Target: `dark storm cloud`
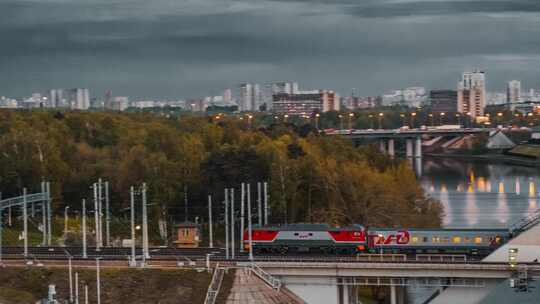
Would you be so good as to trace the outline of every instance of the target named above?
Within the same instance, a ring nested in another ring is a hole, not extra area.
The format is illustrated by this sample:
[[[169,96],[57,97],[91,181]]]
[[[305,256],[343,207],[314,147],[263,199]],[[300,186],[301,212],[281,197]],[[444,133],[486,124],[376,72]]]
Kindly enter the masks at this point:
[[[524,85],[540,87],[540,83],[533,82],[540,65],[540,2],[524,0],[500,1],[478,1],[334,0],[261,1],[209,0],[85,0],[0,0],[0,95],[21,95],[51,87],[88,86],[97,95],[109,88],[117,93],[140,97],[182,97],[214,94],[241,81],[247,80],[260,82],[278,79],[295,79],[308,88],[334,88],[346,93],[353,87],[364,94],[377,94],[389,89],[413,85],[453,88],[462,70],[479,67],[487,70],[490,87],[500,90],[510,77],[525,80]]]

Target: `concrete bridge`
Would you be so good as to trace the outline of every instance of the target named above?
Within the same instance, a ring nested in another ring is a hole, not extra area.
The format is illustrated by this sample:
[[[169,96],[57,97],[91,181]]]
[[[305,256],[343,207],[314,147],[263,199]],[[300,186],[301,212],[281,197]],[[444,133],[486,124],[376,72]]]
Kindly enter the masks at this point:
[[[327,135],[341,136],[356,141],[364,139],[374,139],[379,140],[381,152],[387,153],[391,157],[395,157],[395,140],[406,140],[406,154],[407,158],[421,158],[422,154],[422,140],[427,138],[442,137],[459,137],[467,135],[472,135],[485,133],[489,133],[495,129],[488,128],[469,128],[451,127],[445,128],[441,127],[430,127],[418,129],[381,129],[375,130],[371,129],[365,130],[335,130],[326,132]]]
[[[510,280],[520,283],[521,288],[540,278],[540,237],[540,225],[536,224],[516,237],[481,261],[443,262],[404,261],[384,262],[260,262],[256,262],[260,267],[270,274],[280,279],[282,283],[310,304],[326,303],[349,304],[358,304],[358,288],[362,286],[379,286],[389,288],[391,304],[406,303],[406,287],[427,287],[435,290],[427,303],[436,303],[440,304],[459,303],[467,304],[480,303],[487,297],[496,297],[491,294],[504,287],[515,292],[517,287],[510,287]],[[534,299],[540,298],[540,289],[528,293]],[[517,253],[512,258],[511,251]],[[508,283],[501,287],[502,282]]]

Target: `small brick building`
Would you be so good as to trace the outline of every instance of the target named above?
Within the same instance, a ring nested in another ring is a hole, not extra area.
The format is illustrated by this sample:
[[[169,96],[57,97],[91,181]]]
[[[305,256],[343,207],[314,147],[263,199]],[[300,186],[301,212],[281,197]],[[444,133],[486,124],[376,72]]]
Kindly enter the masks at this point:
[[[183,222],[181,223],[177,223],[174,227],[176,232],[175,237],[174,243],[176,247],[181,248],[194,248],[199,247],[199,243],[201,242],[201,232],[200,225],[192,222]]]

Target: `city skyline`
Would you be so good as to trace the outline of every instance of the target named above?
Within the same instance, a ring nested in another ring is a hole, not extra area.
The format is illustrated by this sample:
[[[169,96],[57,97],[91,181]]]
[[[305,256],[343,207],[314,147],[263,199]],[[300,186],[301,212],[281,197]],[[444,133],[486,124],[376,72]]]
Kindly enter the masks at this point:
[[[219,94],[224,89],[245,81],[262,84],[269,80],[293,79],[310,88],[332,89],[344,93],[354,88],[363,95],[379,95],[395,88],[421,86],[436,89],[451,89],[463,71],[478,68],[488,73],[487,91],[503,91],[508,81],[519,78],[525,87],[540,87],[536,77],[540,64],[537,22],[540,18],[540,4],[524,0],[510,1],[410,1],[400,0],[362,1],[340,0],[330,4],[323,1],[229,1],[207,0],[181,2],[164,0],[147,3],[141,0],[113,1],[94,0],[87,3],[75,3],[62,0],[39,0],[17,1],[8,0],[0,2],[0,10],[6,13],[0,20],[3,47],[0,52],[0,95],[21,96],[30,91],[42,91],[57,87],[85,87],[96,93],[111,90],[118,95],[129,95],[136,99],[155,98],[192,98]]]

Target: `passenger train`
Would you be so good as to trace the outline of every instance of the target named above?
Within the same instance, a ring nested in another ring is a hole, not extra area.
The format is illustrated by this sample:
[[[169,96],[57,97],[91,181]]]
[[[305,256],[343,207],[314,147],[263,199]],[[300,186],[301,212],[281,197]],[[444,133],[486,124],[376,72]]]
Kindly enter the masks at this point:
[[[366,228],[360,225],[337,228],[333,228],[325,224],[294,224],[283,226],[255,226],[252,230],[252,244],[254,253],[274,253],[278,254],[299,253],[346,254],[361,253],[392,253],[396,254],[421,253],[435,253],[481,255],[487,255],[510,239],[512,234],[506,229],[434,229],[412,228]],[[244,230],[244,247],[249,250],[249,232]]]

